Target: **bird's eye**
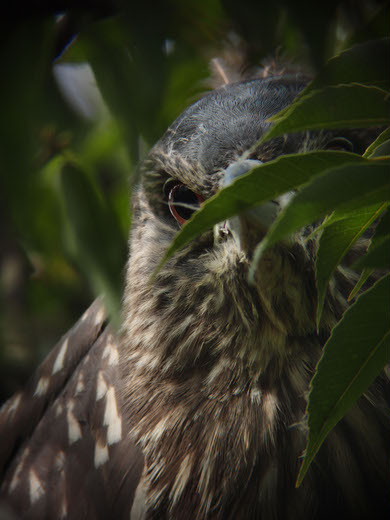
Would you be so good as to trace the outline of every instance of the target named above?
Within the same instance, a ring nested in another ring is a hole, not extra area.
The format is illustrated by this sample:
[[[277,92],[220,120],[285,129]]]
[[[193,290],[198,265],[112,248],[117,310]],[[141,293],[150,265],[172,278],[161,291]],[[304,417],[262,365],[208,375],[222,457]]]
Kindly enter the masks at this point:
[[[354,147],[352,142],[348,139],[343,137],[332,138],[326,145],[325,148],[327,150],[333,150],[342,151],[353,152]]]
[[[170,212],[180,225],[184,224],[200,206],[203,201],[203,198],[189,189],[188,187],[181,183],[177,183],[168,187],[168,204]]]

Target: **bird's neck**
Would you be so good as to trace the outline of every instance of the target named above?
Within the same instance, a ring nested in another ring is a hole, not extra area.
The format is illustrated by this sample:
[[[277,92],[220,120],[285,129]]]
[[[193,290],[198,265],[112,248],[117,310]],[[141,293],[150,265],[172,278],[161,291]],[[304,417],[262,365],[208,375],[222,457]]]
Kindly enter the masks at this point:
[[[197,500],[199,507],[198,518],[204,518],[216,507],[227,514],[230,501],[236,496],[235,502],[245,511],[244,503],[249,483],[252,491],[269,486],[270,497],[276,490],[272,483],[279,469],[275,465],[275,453],[288,443],[290,447],[290,460],[289,471],[297,473],[299,457],[304,447],[305,437],[302,424],[306,403],[303,397],[303,389],[308,383],[308,374],[300,373],[280,373],[282,384],[273,380],[273,374],[268,373],[255,384],[243,386],[227,366],[222,366],[217,377],[208,382],[201,373],[190,376],[184,374],[181,380],[177,378],[147,378],[141,370],[135,371],[126,389],[125,402],[131,403],[131,408],[127,411],[132,427],[132,433],[141,447],[145,456],[145,481],[150,510],[164,509],[169,502],[175,518],[184,518],[190,500]],[[284,424],[296,424],[287,432],[281,430],[281,417]],[[276,372],[281,368],[273,367]]]
[[[279,470],[274,464],[276,451],[287,444],[291,447],[289,471],[297,473],[299,457],[304,447],[305,435],[302,424],[306,403],[304,396],[311,376],[311,372],[320,354],[320,348],[314,337],[302,346],[297,339],[283,340],[284,354],[270,355],[266,367],[256,362],[256,357],[250,362],[250,353],[243,350],[244,344],[249,338],[231,331],[231,348],[208,356],[202,355],[185,365],[174,355],[165,355],[175,346],[153,344],[157,337],[163,339],[150,324],[145,323],[143,336],[139,331],[130,336],[137,339],[137,345],[127,351],[127,363],[123,365],[123,382],[124,402],[130,404],[127,414],[132,426],[132,433],[142,448],[146,460],[144,480],[151,509],[165,508],[168,501],[176,519],[184,517],[190,501],[197,497],[199,508],[199,518],[205,518],[213,508],[228,512],[230,500],[234,497],[244,513],[248,484],[254,490],[270,486],[270,504],[276,488],[271,485]],[[283,424],[297,425],[286,433]],[[241,357],[227,354],[234,351],[245,352]],[[253,486],[253,472],[258,483]],[[122,341],[134,341],[125,336]],[[192,333],[187,330],[185,336]]]
[[[142,263],[133,258],[130,280],[125,300],[125,316],[121,346],[122,390],[131,431],[146,457],[143,481],[152,518],[166,518],[159,512],[170,510],[172,518],[185,518],[188,510],[198,511],[194,518],[212,518],[212,511],[218,511],[219,518],[275,518],[272,504],[278,504],[281,492],[287,503],[290,495],[299,518],[310,518],[309,512],[298,508],[312,502],[299,499],[308,490],[294,491],[294,484],[306,438],[303,422],[306,405],[305,397],[314,368],[320,358],[323,341],[315,332],[314,277],[289,271],[288,258],[275,275],[275,265],[258,287],[241,290],[247,274],[234,264],[234,277],[229,276],[229,269],[225,269],[215,284],[216,269],[211,262],[203,268],[201,283],[181,284],[178,269],[161,275],[153,287],[143,282]],[[331,290],[325,308],[326,323],[325,334],[346,306],[346,299],[337,292],[333,297]],[[258,493],[262,493],[252,501],[248,493]]]

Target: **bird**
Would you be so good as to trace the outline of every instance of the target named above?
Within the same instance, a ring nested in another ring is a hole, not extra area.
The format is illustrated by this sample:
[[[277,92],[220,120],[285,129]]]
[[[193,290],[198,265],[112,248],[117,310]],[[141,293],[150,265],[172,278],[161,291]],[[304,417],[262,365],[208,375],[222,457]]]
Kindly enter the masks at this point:
[[[292,240],[273,246],[260,260],[252,283],[247,279],[255,247],[286,202],[282,197],[263,206],[256,221],[245,212],[207,230],[178,251],[161,267],[160,262],[177,232],[207,199],[253,167],[283,155],[322,149],[346,149],[360,154],[366,145],[367,131],[318,130],[283,136],[258,144],[270,125],[269,118],[290,104],[309,82],[306,75],[290,72],[250,78],[221,86],[200,97],[173,122],[140,166],[140,179],[132,200],[133,218],[122,306],[122,327],[118,333],[110,326],[102,298],[96,300],[69,332],[65,334],[25,386],[3,405],[0,414],[0,473],[2,478],[0,508],[6,518],[41,519],[148,519],[279,520],[344,518],[348,519],[389,518],[389,490],[390,434],[388,377],[384,371],[329,434],[299,488],[295,484],[307,439],[306,408],[309,385],[331,328],[348,308],[347,297],[356,279],[348,265],[336,271],[327,292],[322,325],[317,331],[315,316],[316,286],[314,272],[318,238],[310,234],[315,223],[296,234]]]

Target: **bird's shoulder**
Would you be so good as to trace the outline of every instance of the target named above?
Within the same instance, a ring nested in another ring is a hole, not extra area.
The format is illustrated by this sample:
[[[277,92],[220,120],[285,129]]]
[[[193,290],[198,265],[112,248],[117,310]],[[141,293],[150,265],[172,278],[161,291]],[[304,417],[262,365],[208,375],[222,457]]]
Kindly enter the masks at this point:
[[[60,341],[39,367],[24,389],[13,396],[0,410],[0,468],[3,479],[1,491],[4,500],[27,518],[65,517],[70,518],[121,518],[123,514],[128,518],[133,498],[143,467],[143,457],[129,436],[119,388],[119,361],[118,340],[108,324],[105,310],[101,300],[96,300],[80,319]]]

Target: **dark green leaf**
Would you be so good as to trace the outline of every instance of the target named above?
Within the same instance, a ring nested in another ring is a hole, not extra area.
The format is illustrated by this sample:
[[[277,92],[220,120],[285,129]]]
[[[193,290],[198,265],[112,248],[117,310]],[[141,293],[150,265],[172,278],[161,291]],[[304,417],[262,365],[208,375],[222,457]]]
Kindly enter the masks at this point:
[[[388,140],[378,145],[375,149],[370,156],[371,158],[376,157],[382,157],[389,156],[390,154],[390,140]]]
[[[387,209],[382,215],[380,220],[378,224],[370,241],[370,244],[367,251],[370,252],[371,248],[378,246],[384,240],[388,237],[390,228],[390,209]],[[359,279],[354,288],[349,295],[348,300],[352,300],[356,295],[372,273],[373,269],[365,268],[361,274]]]
[[[388,37],[383,39],[366,42],[355,46],[330,59],[326,65],[309,85],[305,91],[302,97],[312,91],[321,89],[327,86],[335,86],[339,84],[357,83],[362,84],[376,86],[386,90],[390,89],[390,70],[388,66],[390,62],[390,41]]]
[[[321,90],[309,92],[306,96],[300,98],[288,108],[270,119],[274,123],[270,129],[262,138],[260,142],[288,133],[298,132],[308,129],[318,129],[375,126],[388,124],[388,117],[390,105],[388,93],[380,88],[356,84],[327,87]]]
[[[389,360],[389,323],[390,301],[389,297],[390,287],[390,274],[377,282],[372,288],[361,294],[357,300],[345,313],[342,320],[337,324],[324,348],[324,353],[318,365],[317,372],[311,383],[308,408],[308,425],[309,429],[308,444],[303,462],[297,480],[297,486],[301,483],[313,459],[329,432],[345,414],[368,387]]]
[[[325,228],[320,239],[316,262],[316,279],[318,291],[317,318],[317,328],[319,328],[322,311],[326,293],[329,281],[334,271],[350,248],[362,234],[378,217],[382,213],[385,206],[384,204],[380,204],[373,207],[363,208],[351,214],[342,220],[337,221]]]
[[[386,142],[390,139],[390,128],[388,128],[382,132],[372,144],[368,147],[363,156],[368,158],[369,157],[375,152],[376,148]]]
[[[114,322],[118,325],[122,289],[122,272],[125,260],[126,244],[117,222],[82,169],[78,166],[67,163],[61,171],[61,200],[64,206],[64,223],[66,227],[67,246],[68,252],[77,263],[92,286],[96,294],[104,294],[105,300]]]
[[[311,183],[303,187],[281,214],[257,248],[254,257],[252,271],[263,252],[277,242],[291,233],[337,209],[341,212],[345,212],[346,217],[350,211],[355,211],[366,206],[387,201],[389,197],[390,184],[389,167],[390,161],[380,160],[367,160],[361,159],[362,163],[353,165],[345,164],[327,171],[322,175],[314,178]]]
[[[245,210],[272,199],[307,182],[313,177],[343,162],[345,164],[366,162],[360,156],[343,152],[334,152],[319,151],[287,156],[282,156],[257,168],[237,179],[229,186],[223,189],[216,195],[205,202],[200,209],[182,228],[167,251],[160,265],[164,264],[169,257],[195,237],[215,224]]]
[[[374,247],[380,243],[385,238],[389,235],[390,225],[390,208],[388,208],[386,212],[383,213],[379,222],[376,227],[374,234],[371,240],[370,248],[372,246]]]
[[[364,269],[361,274],[359,279],[348,297],[348,302],[355,298],[355,297],[359,292],[371,275],[373,271],[372,269]]]
[[[377,269],[388,269],[390,266],[390,240],[385,240],[375,247],[371,248],[364,257],[360,259],[354,264],[353,263],[353,268],[358,270],[366,268]]]

